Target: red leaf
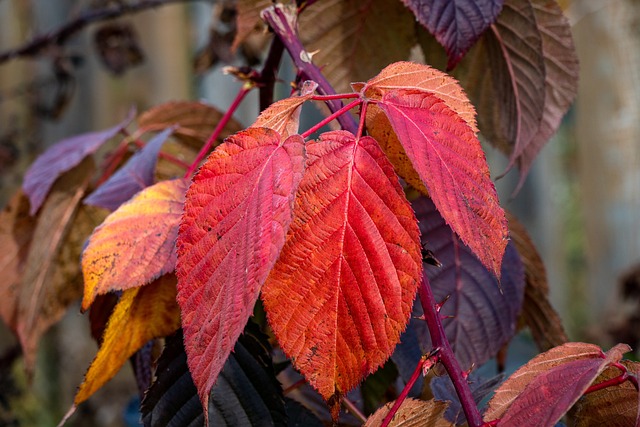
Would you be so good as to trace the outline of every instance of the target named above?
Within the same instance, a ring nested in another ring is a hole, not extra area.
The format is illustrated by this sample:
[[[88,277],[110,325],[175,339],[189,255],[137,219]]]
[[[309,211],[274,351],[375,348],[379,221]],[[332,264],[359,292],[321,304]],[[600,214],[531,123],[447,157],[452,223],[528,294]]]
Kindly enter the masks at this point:
[[[294,361],[294,365],[332,406],[334,418],[339,408],[339,396],[350,390],[388,359],[406,326],[421,273],[421,254],[416,219],[388,160],[374,139],[368,136],[356,141],[355,136],[343,130],[323,134],[320,140],[307,145],[308,169],[301,183],[296,200],[295,218],[280,257],[264,286],[262,296],[270,324],[283,350]]]
[[[42,204],[53,184],[61,174],[69,170],[80,163],[84,158],[98,150],[103,144],[122,130],[132,121],[135,112],[132,108],[125,120],[113,127],[103,131],[88,133],[72,137],[59,142],[54,145],[37,158],[27,171],[24,178],[23,189],[31,201],[30,215],[34,215]]]
[[[175,243],[186,190],[187,181],[182,179],[162,181],[142,191],[129,202],[122,205],[105,220],[92,234],[82,255],[82,266],[85,287],[82,307],[85,311],[92,303],[97,295],[142,286],[159,277],[174,270],[176,261]]]
[[[496,19],[502,7],[503,0],[402,0],[405,4],[416,16],[417,20],[433,34],[438,41],[445,49],[449,58],[447,67],[450,71],[456,65],[481,35]]]
[[[507,242],[508,230],[504,212],[499,204],[497,193],[489,175],[489,170],[480,143],[467,123],[439,98],[432,94],[424,92],[396,90],[387,92],[378,105],[386,114],[415,169],[424,183],[435,205],[447,223],[474,252],[485,266],[499,278],[502,259]]]
[[[178,238],[178,299],[181,309],[188,363],[204,409],[207,416],[209,393],[237,339],[251,314],[261,288],[276,260],[284,243],[287,230],[291,221],[294,195],[304,167],[303,140],[299,135],[293,135],[282,142],[278,133],[266,128],[250,128],[228,138],[208,159],[195,177],[188,191]]]
[[[154,183],[155,171],[158,155],[162,146],[171,133],[174,131],[174,128],[168,128],[153,138],[139,151],[134,154],[121,169],[120,169],[95,191],[88,197],[84,201],[84,203],[105,208],[112,211],[128,200],[138,192]]]

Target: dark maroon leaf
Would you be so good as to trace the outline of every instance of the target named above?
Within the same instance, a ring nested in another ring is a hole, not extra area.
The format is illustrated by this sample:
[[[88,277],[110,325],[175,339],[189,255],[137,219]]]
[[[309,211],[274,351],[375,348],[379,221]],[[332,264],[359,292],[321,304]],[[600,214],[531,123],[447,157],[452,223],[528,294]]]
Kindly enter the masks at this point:
[[[113,175],[89,196],[84,201],[85,204],[97,206],[113,211],[141,190],[153,184],[158,155],[163,144],[175,129],[173,128],[168,128],[151,139],[141,150],[137,152],[128,160],[126,164]]]
[[[41,206],[53,184],[61,174],[69,170],[80,163],[84,158],[98,150],[107,141],[123,129],[132,121],[136,110],[131,109],[125,120],[113,127],[102,131],[78,135],[58,142],[38,157],[26,172],[23,185],[23,189],[29,198],[31,203],[30,214],[34,215]]]
[[[414,14],[420,23],[430,31],[445,49],[449,58],[447,68],[453,69],[466,53],[482,34],[496,19],[502,7],[503,0],[402,0],[405,4]]]
[[[430,386],[436,400],[440,400],[449,402],[449,406],[445,412],[445,418],[459,426],[466,423],[466,418],[453,384],[448,376],[442,376],[440,377],[434,377],[431,381]],[[473,371],[468,378],[470,387],[474,399],[477,405],[486,397],[505,379],[503,374],[498,375],[491,378],[482,378]]]
[[[430,199],[423,197],[413,202],[413,207],[420,224],[423,244],[435,254],[442,267],[425,266],[436,300],[443,301],[449,296],[440,313],[445,317],[444,324],[445,332],[463,369],[468,369],[474,365],[480,365],[495,355],[500,348],[515,334],[518,315],[522,306],[524,291],[524,273],[523,266],[517,251],[512,243],[507,246],[502,265],[500,285],[491,272],[484,267],[467,246],[462,243],[442,218]],[[426,341],[423,347],[424,352],[431,350],[430,342]],[[427,333],[420,333],[419,339],[429,340]]]
[[[209,426],[287,426],[284,402],[280,384],[276,378],[271,361],[268,339],[255,324],[249,322],[231,354],[211,391],[209,403]],[[145,427],[161,427],[203,426],[204,417],[198,394],[188,369],[181,329],[177,334],[167,339],[165,349],[159,360],[156,375],[157,379],[147,393],[142,403],[141,411]]]

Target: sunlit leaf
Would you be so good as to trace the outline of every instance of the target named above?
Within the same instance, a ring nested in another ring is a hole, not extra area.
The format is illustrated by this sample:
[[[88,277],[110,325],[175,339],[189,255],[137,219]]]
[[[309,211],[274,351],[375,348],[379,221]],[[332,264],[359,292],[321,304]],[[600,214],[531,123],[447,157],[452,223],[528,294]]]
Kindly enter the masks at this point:
[[[397,136],[413,166],[421,178],[438,210],[447,223],[490,271],[499,278],[501,264],[507,242],[508,230],[504,212],[499,204],[497,193],[489,175],[489,169],[480,143],[467,123],[436,96],[427,92],[398,90],[385,93],[379,105],[389,119]]]
[[[189,101],[172,101],[153,107],[139,116],[138,123],[140,128],[159,131],[173,126],[178,125],[173,134],[174,137],[190,146],[200,149],[210,136],[223,115],[222,113],[212,106],[201,102]],[[218,140],[220,142],[229,135],[242,129],[244,127],[232,118],[226,125]]]
[[[263,289],[263,298],[269,321],[282,348],[309,382],[329,403],[336,418],[340,396],[355,386],[388,359],[406,326],[421,272],[421,255],[416,220],[390,164],[376,142],[368,136],[358,140],[348,132],[336,131],[323,134],[319,141],[307,144],[307,169],[296,197],[295,218],[282,253]]]
[[[84,203],[105,208],[112,211],[128,200],[138,192],[154,183],[155,171],[158,155],[163,144],[173,131],[173,128],[168,128],[151,139],[141,150],[137,152],[113,175],[88,197],[84,201]]]
[[[296,134],[282,141],[278,133],[267,128],[250,128],[229,138],[210,155],[195,177],[188,191],[178,238],[178,301],[182,310],[182,321],[189,364],[203,407],[207,408],[208,394],[252,311],[262,285],[280,253],[292,216],[294,194],[304,169],[303,139]]]
[[[433,400],[427,401],[407,398],[402,404],[394,416],[389,424],[390,427],[451,427],[453,424],[444,418],[444,413],[447,407],[447,403]],[[381,425],[392,406],[395,402],[390,402],[376,411],[373,415],[368,418],[365,427],[376,427]]]
[[[142,191],[130,201],[122,205],[105,220],[92,234],[82,255],[82,269],[84,277],[84,295],[82,305],[83,311],[89,307],[97,295],[142,286],[161,276],[174,270],[176,261],[175,243],[188,182],[183,179],[169,181],[162,181]]]
[[[447,69],[451,69],[455,66],[482,34],[495,20],[502,7],[503,0],[402,0],[416,16],[419,22],[431,32],[445,49],[449,58]]]
[[[30,214],[34,215],[43,203],[52,186],[61,174],[75,167],[86,157],[98,150],[101,146],[127,126],[133,119],[135,112],[132,108],[125,120],[113,127],[103,131],[93,132],[75,136],[58,142],[37,158],[27,171],[24,178],[23,189],[29,198],[31,203]]]
[[[567,343],[537,356],[510,376],[496,391],[483,418],[488,421],[500,418],[504,425],[534,426],[530,422],[537,422],[539,426],[546,425],[553,426],[610,363],[618,362],[623,354],[631,350],[627,345],[619,344],[604,355],[598,346],[584,343]]]
[[[88,370],[74,400],[74,406],[78,405],[86,400],[114,376],[128,359],[151,339],[169,335],[180,327],[180,315],[179,308],[175,300],[176,294],[176,281],[174,276],[164,276],[147,286],[135,288],[124,291],[108,322],[100,349]]]
[[[55,184],[41,209],[36,221],[24,218],[26,206],[24,201],[15,200],[10,209],[2,213],[0,229],[0,242],[3,254],[0,259],[5,280],[0,281],[0,313],[7,324],[17,335],[21,344],[27,369],[34,368],[37,347],[44,332],[61,318],[68,306],[80,297],[82,288],[78,260],[83,241],[95,225],[94,219],[84,209],[80,209],[80,202],[87,189],[94,170],[93,162],[85,160],[79,166],[64,174]]]
[[[249,322],[220,373],[219,380],[212,389],[209,404],[209,426],[237,426],[296,425],[287,423],[281,385],[276,378],[271,361],[270,347],[266,336],[259,331],[255,324]],[[203,426],[204,415],[196,389],[187,366],[187,357],[184,349],[182,332],[168,338],[164,350],[158,362],[155,381],[142,402],[141,410],[144,426],[149,427],[166,427]]]
[[[313,96],[315,90],[319,84],[312,81],[306,81],[303,85],[299,96],[295,96],[283,99],[272,104],[259,115],[252,127],[267,127],[277,132],[284,138],[299,133],[299,120],[302,104]]]

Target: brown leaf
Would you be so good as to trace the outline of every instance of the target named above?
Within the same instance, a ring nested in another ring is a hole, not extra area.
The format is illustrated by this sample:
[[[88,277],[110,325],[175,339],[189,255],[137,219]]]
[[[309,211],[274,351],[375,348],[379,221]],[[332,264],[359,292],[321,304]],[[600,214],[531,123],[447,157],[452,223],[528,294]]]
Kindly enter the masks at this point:
[[[308,52],[314,52],[313,60],[316,65],[322,68],[323,73],[337,92],[349,92],[349,82],[366,80],[374,75],[389,63],[407,59],[411,48],[415,43],[415,21],[411,12],[399,1],[377,0],[350,1],[334,0],[324,0],[312,4],[299,16],[299,29],[302,42]]]
[[[176,124],[180,125],[171,135],[186,144],[200,149],[207,140],[222,117],[222,113],[212,106],[200,102],[186,101],[175,101],[161,104],[145,112],[138,117],[139,128],[147,128],[155,130],[161,130]],[[236,121],[231,119],[219,137],[219,143],[228,136],[244,128]]]
[[[639,394],[634,385],[629,380],[624,383],[590,393],[576,403],[573,414],[575,427],[603,426],[614,427],[633,427],[637,425]],[[594,385],[621,375],[620,369],[610,366],[598,377]],[[640,372],[640,362],[624,361],[620,362],[633,374]]]
[[[25,358],[25,364],[28,370],[33,368],[38,343],[43,333],[52,325],[58,321],[70,304],[81,296],[82,286],[78,260],[83,242],[100,219],[89,214],[90,208],[80,209],[79,203],[86,191],[94,169],[92,160],[85,160],[78,166],[58,179],[41,210],[33,229],[31,238],[32,244],[26,242],[9,244],[10,249],[18,249],[18,256],[9,265],[12,276],[10,281],[3,281],[0,286],[8,285],[0,291],[2,298],[0,310],[4,319],[19,338]],[[29,233],[23,224],[17,223],[21,238],[26,238]]]
[[[525,228],[511,213],[507,212],[511,240],[513,241],[519,253],[525,269],[525,295],[521,317],[525,324],[531,330],[534,340],[541,351],[546,351],[552,348],[566,343],[568,339],[559,316],[552,306],[549,300],[549,291],[544,264]]]
[[[602,369],[609,363],[620,360],[622,353],[630,349],[625,345],[618,345],[608,352],[605,359],[601,350],[598,346],[591,344],[570,342],[550,350],[537,356],[515,372],[497,389],[493,397],[489,402],[487,411],[484,416],[484,420],[494,420],[503,417],[510,407],[536,379],[539,375],[544,375],[549,371],[562,365],[588,359],[593,359],[603,364]]]
[[[260,16],[260,11],[274,4],[272,0],[238,0],[237,7],[236,30],[236,35],[230,50],[235,51],[246,38],[257,29],[259,31],[264,30],[265,25]]]
[[[433,400],[425,401],[411,398],[407,398],[402,404],[394,416],[389,424],[390,427],[451,427],[453,424],[444,418],[444,413],[449,403]],[[372,415],[367,420],[364,427],[376,427],[381,425],[384,419],[395,402],[388,403],[379,409]]]

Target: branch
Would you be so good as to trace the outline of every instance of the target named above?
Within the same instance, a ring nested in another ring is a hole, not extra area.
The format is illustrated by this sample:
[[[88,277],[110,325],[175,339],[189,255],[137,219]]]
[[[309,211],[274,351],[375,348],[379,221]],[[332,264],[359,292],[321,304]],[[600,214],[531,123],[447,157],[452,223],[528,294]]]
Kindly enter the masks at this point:
[[[84,11],[76,18],[53,31],[35,36],[31,41],[21,46],[0,53],[0,64],[19,57],[35,56],[51,45],[62,45],[72,36],[91,24],[117,18],[127,14],[134,14],[149,9],[158,7],[172,3],[183,3],[195,1],[206,1],[204,0],[141,0],[135,3],[119,3],[113,6]]]
[[[483,421],[473,397],[465,375],[460,366],[446,337],[439,313],[439,307],[434,298],[426,272],[424,272],[422,281],[419,288],[419,297],[424,313],[424,317],[427,324],[431,338],[433,348],[439,349],[439,357],[441,362],[445,368],[453,384],[460,401],[468,423],[472,427],[478,427],[483,425]]]
[[[295,9],[288,9],[278,3],[262,11],[261,15],[277,36],[282,42],[289,53],[296,67],[312,80],[318,83],[318,90],[321,94],[328,95],[336,95],[335,91],[316,65],[314,65],[311,59],[311,55],[305,50],[297,34],[297,17]],[[337,118],[342,128],[356,134],[358,126],[353,116],[349,114],[344,114]],[[335,113],[343,107],[342,101],[333,99],[326,102],[331,112]]]

